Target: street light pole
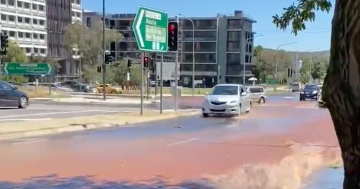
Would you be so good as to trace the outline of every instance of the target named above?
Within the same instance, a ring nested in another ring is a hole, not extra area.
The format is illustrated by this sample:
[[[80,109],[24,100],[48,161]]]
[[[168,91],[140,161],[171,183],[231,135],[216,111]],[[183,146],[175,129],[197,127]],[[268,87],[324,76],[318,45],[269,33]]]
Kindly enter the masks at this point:
[[[196,95],[195,94],[195,84],[194,86],[195,80],[195,28],[194,21],[191,19],[181,14],[177,14],[188,20],[192,23],[192,52],[193,50],[192,54],[193,56],[192,73],[192,96]]]
[[[276,52],[276,62],[275,69],[276,79],[274,91],[276,91],[277,87],[278,75],[278,60],[279,56],[278,58],[279,53],[278,55],[279,48],[285,46],[295,44],[298,42],[292,42],[290,43],[282,44],[277,47]]]
[[[246,79],[245,73],[246,67],[246,62],[245,64],[246,58],[245,59],[246,53],[246,47],[248,46],[247,42],[249,42],[247,41],[256,37],[260,37],[263,36],[262,33],[261,35],[253,36],[249,38],[245,38],[245,47],[242,51],[242,55],[243,61],[242,60],[243,64],[243,84],[245,87]]]

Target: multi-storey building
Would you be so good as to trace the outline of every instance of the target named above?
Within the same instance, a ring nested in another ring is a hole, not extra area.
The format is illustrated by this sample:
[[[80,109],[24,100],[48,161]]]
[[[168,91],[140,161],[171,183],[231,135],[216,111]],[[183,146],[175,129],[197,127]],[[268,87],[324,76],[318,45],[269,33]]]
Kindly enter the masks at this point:
[[[61,65],[60,73],[63,74],[72,75],[76,74],[76,71],[71,71],[77,68],[72,69],[74,64],[71,64],[72,58],[63,46],[63,36],[64,38],[63,28],[74,21],[82,21],[82,12],[80,0],[72,0],[72,3],[68,0],[0,0],[0,11],[1,15],[0,30],[9,35],[9,40],[17,42],[28,56],[34,54],[42,56],[47,56],[58,60]]]
[[[46,5],[45,0],[30,1],[26,0],[0,0],[0,6],[1,18],[0,29],[4,31],[9,36],[9,40],[16,41],[19,45],[25,52],[27,55],[34,54],[38,54],[42,56],[46,56],[47,52],[47,42],[46,19]]]
[[[243,11],[235,11],[234,15],[227,15],[219,14],[215,17],[200,17],[180,18],[179,52],[180,72],[180,83],[184,86],[192,86],[193,83],[200,83],[207,87],[211,87],[218,83],[242,83],[244,73],[247,78],[254,76],[251,71],[252,66],[253,37],[252,24],[256,22],[249,17],[244,15]],[[108,48],[116,59],[127,57],[140,61],[141,53],[138,49],[132,29],[132,25],[136,14],[116,14],[114,15],[106,15],[105,22],[106,28],[117,30],[123,34],[124,38],[122,42],[108,44]],[[102,21],[102,15],[94,12],[83,13],[83,21],[89,27],[91,27],[91,22]],[[164,64],[173,64],[175,61],[175,53],[164,53]],[[193,67],[193,57],[195,57],[195,81],[192,81]],[[159,54],[155,58],[160,61]],[[174,17],[168,20],[173,21]]]

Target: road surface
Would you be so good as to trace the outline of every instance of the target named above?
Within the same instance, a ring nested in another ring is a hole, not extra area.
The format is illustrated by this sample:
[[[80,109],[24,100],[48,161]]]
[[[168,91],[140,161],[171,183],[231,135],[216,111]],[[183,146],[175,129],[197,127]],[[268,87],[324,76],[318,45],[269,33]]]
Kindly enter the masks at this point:
[[[127,112],[140,111],[134,108],[116,107],[97,106],[95,105],[91,106],[73,105],[64,105],[58,106],[60,105],[46,104],[31,104],[27,109],[9,108],[0,108],[0,122],[27,121],[35,120],[38,121],[51,119],[76,117],[107,114],[112,114],[122,112]]]
[[[168,188],[213,188],[202,183],[194,182],[206,174],[217,175],[226,174],[243,166],[255,165],[260,162],[276,162],[281,158],[291,153],[287,141],[302,142],[315,140],[323,140],[335,147],[337,143],[327,109],[318,109],[312,101],[300,102],[283,97],[282,101],[278,101],[260,106],[254,107],[251,113],[239,118],[216,117],[204,118],[197,116],[138,125],[116,129],[61,135],[54,137],[35,138],[24,142],[16,142],[0,145],[0,165],[1,169],[0,176],[0,189],[26,188],[33,189],[44,188],[92,188],[112,189],[117,188],[139,188],[162,187],[172,185]]]

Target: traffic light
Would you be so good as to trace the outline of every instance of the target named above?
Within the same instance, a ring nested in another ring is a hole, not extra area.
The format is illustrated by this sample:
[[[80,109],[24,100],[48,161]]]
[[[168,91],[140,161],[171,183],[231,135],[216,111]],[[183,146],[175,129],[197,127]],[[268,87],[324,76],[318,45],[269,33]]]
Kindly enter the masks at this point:
[[[97,72],[100,73],[101,73],[101,66],[97,66]]]
[[[144,68],[148,68],[149,66],[149,58],[148,57],[144,57],[143,62]]]
[[[176,22],[169,22],[168,25],[168,51],[177,51],[178,49],[178,34],[179,24]]]
[[[1,45],[1,49],[0,54],[2,55],[6,55],[8,46],[8,36],[6,34],[2,33],[1,36],[1,40],[0,38],[1,42],[0,41]]]
[[[131,68],[132,64],[132,60],[130,59],[128,59],[127,63],[127,67],[130,68]]]
[[[288,78],[291,78],[293,74],[292,68],[290,68],[292,67],[288,68],[288,74],[287,72],[288,76],[287,74]]]
[[[154,73],[155,73],[156,65],[155,59],[153,58],[151,58],[150,62],[150,66],[149,66],[151,71]]]
[[[109,64],[113,62],[114,60],[114,58],[110,55],[112,54],[106,54],[105,57],[105,64]]]

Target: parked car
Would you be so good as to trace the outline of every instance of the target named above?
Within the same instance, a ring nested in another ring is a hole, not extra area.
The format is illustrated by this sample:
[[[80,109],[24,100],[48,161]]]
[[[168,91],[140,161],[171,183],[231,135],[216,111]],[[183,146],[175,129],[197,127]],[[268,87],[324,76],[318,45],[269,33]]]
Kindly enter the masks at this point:
[[[29,98],[27,94],[23,92],[19,91],[18,91],[16,86],[8,83],[6,82],[0,81],[0,106],[3,107],[16,107],[24,109],[28,107],[29,103]]]
[[[61,84],[57,83],[52,83],[54,84],[50,84],[51,90],[58,91],[69,92],[73,92],[74,90],[66,86],[62,86]]]
[[[251,107],[251,103],[249,95],[246,91],[244,86],[236,84],[217,84],[212,90],[206,97],[203,103],[202,107],[202,111],[203,117],[207,117],[211,114],[219,114],[236,115],[240,115],[244,112],[250,112]]]
[[[304,88],[300,93],[300,95],[299,100],[301,101],[305,101],[307,99],[312,99],[317,100],[318,98],[318,96],[320,89],[317,84],[307,84],[307,86],[306,84]]]
[[[251,102],[255,102],[261,104],[265,103],[266,102],[265,89],[261,86],[251,86],[247,88],[247,93],[249,93]]]

